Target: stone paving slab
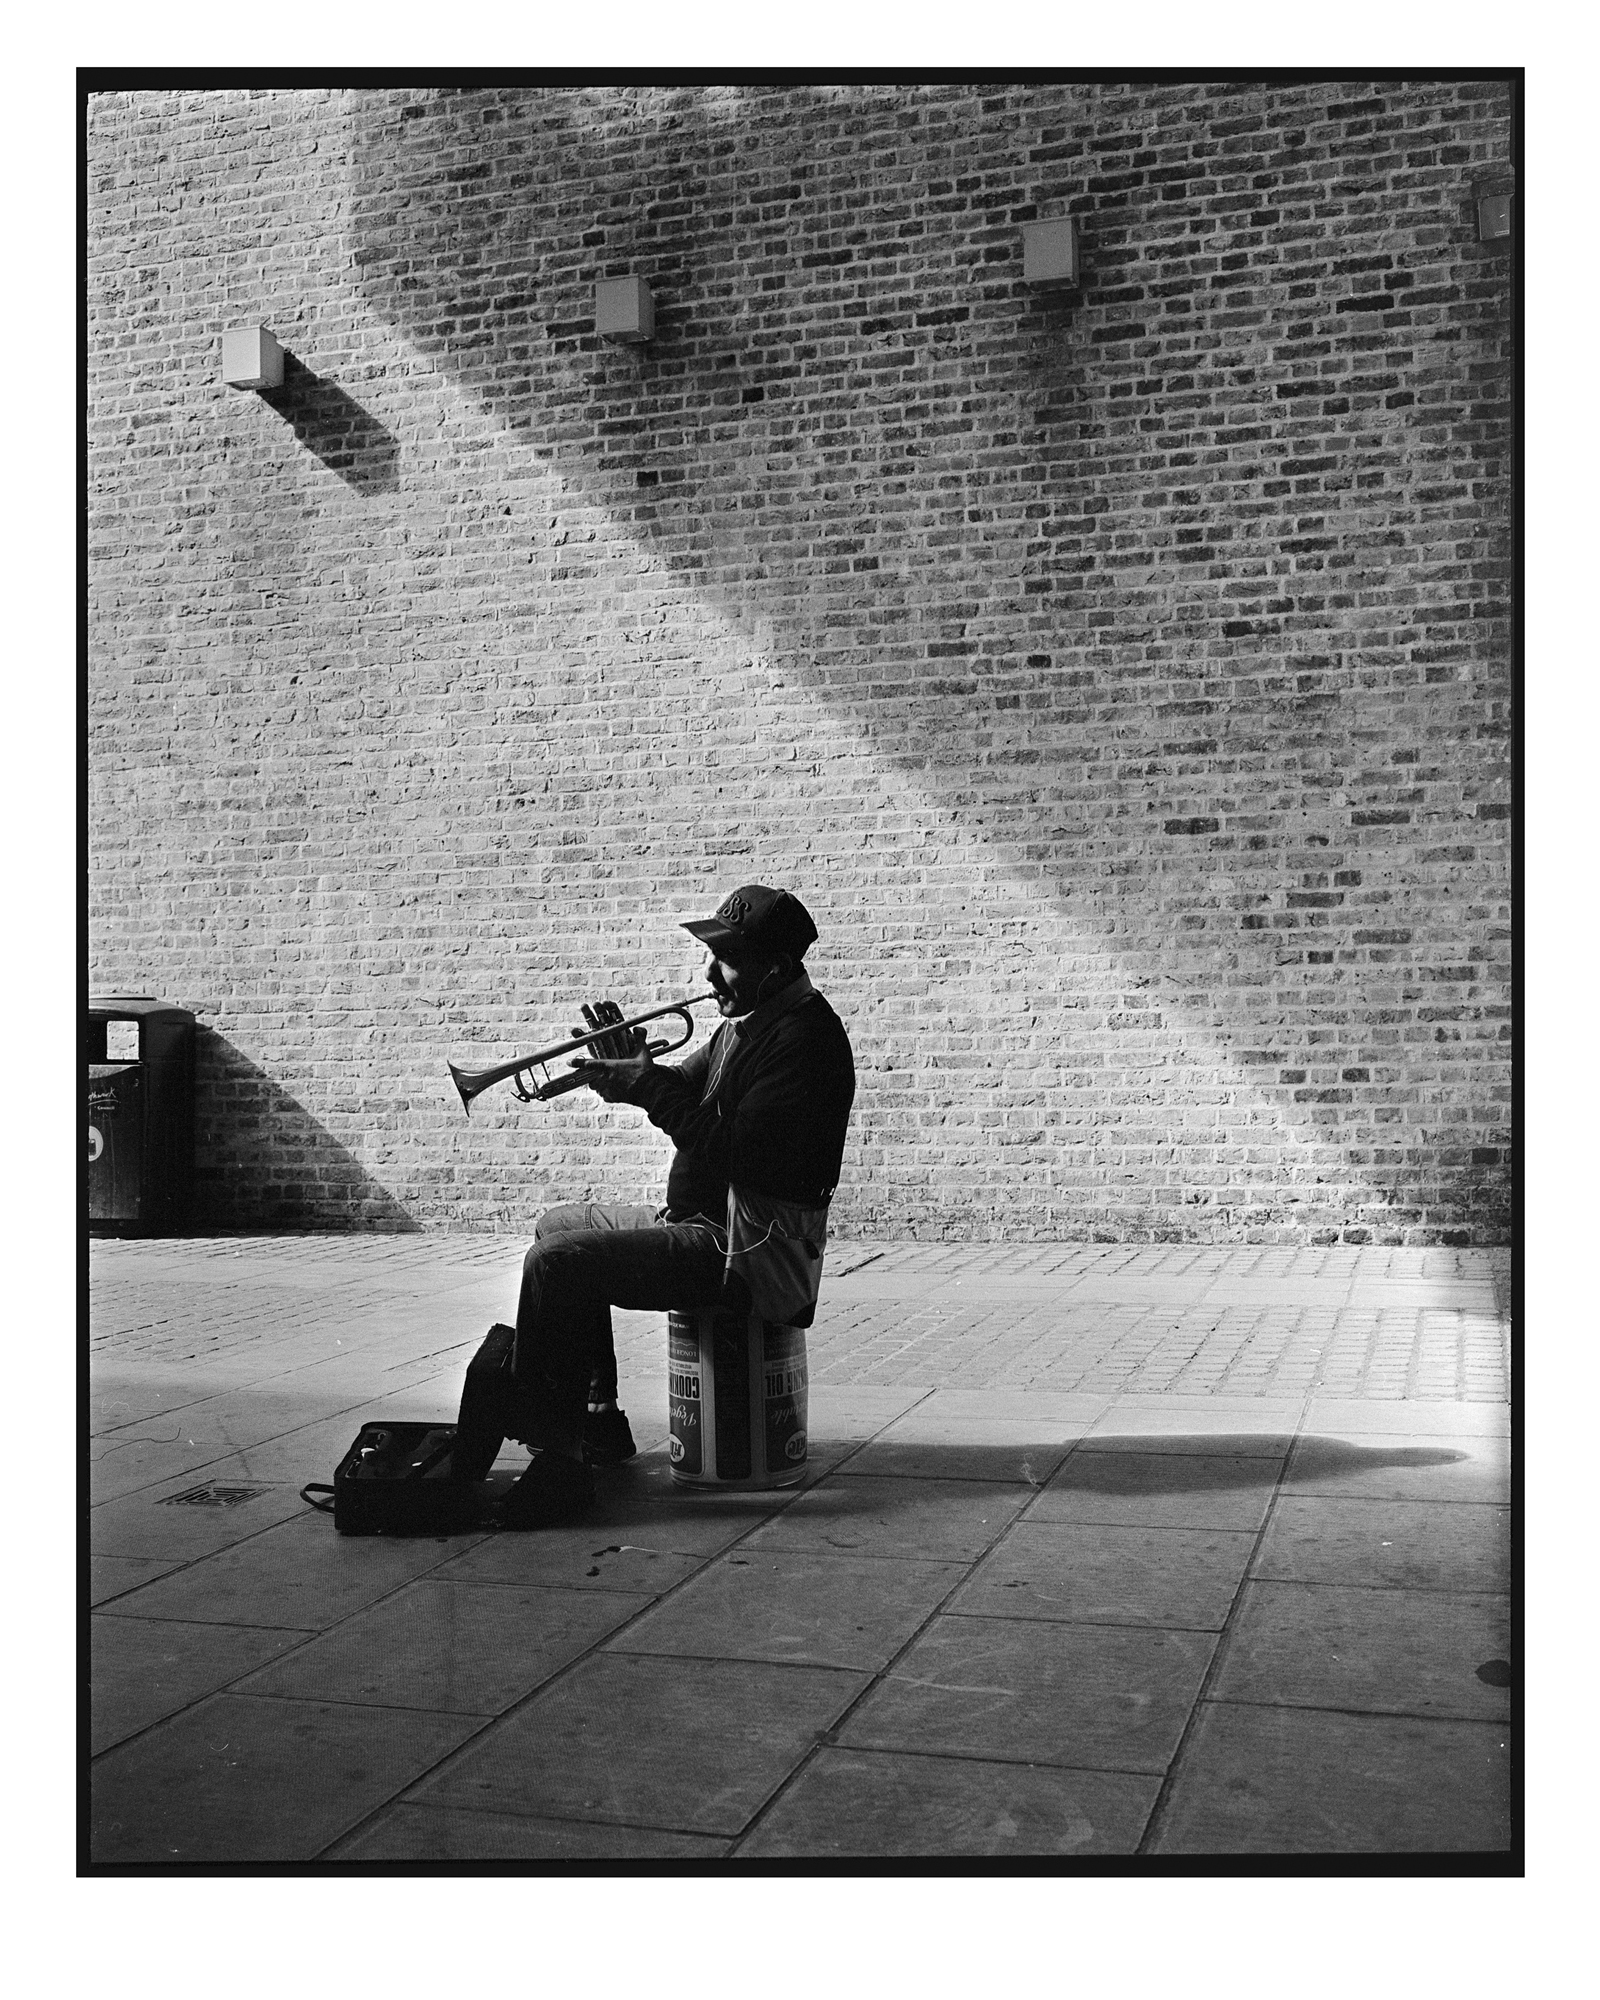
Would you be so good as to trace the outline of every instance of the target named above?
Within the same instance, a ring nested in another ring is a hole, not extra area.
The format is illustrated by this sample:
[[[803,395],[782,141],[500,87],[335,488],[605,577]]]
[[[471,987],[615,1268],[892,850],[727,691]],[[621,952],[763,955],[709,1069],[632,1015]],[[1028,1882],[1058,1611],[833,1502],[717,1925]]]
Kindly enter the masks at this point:
[[[1090,1450],[1162,1449],[1281,1458],[1286,1455],[1301,1418],[1303,1402],[1281,1398],[1179,1395],[1170,1393],[1159,1398],[1124,1396],[1109,1402],[1084,1441]]]
[[[1506,1850],[1511,1838],[1507,1730],[1503,1724],[1206,1702],[1170,1790],[1171,1810],[1146,1846],[1156,1856],[1224,1854],[1312,1854],[1493,1853]]]
[[[1148,1450],[1149,1439],[1122,1442],[1113,1450],[1091,1440],[1070,1455],[1029,1510],[1030,1523],[1061,1523],[1143,1529],[1232,1530],[1259,1531],[1282,1475],[1279,1458],[1251,1453]]]
[[[851,1469],[862,1474],[923,1479],[970,1479],[983,1482],[1012,1482],[1031,1487],[1043,1485],[1074,1443],[1073,1427],[1046,1414],[1036,1421],[1001,1417],[986,1421],[968,1418],[930,1419],[917,1426],[904,1419],[864,1445],[850,1460]]]
[[[670,1477],[661,1315],[616,1314],[623,1394],[643,1450],[602,1477],[595,1509],[566,1529],[398,1540],[340,1538],[296,1489],[330,1471],[367,1412],[448,1420],[483,1328],[511,1312],[524,1245],[513,1238],[301,1237],[95,1244],[91,1262],[89,1583],[96,1682],[89,1851],[95,1862],[712,1861],[765,1856],[1503,1852],[1510,1837],[1506,1273],[1495,1254],[1348,1246],[834,1245],[812,1350],[811,1455],[801,1486],[769,1494],[692,1492]],[[526,1459],[508,1445],[495,1475],[503,1486]]]
[[[1053,1769],[956,1757],[824,1747],[760,1825],[732,1849],[742,1859],[875,1858],[884,1854],[1022,1860],[1029,1857],[1128,1855],[1134,1852],[1158,1790],[1154,1779],[1118,1773]]]
[[[443,1581],[517,1585],[544,1585],[576,1593],[619,1594],[650,1603],[698,1572],[707,1555],[607,1538],[612,1530],[599,1526],[590,1514],[581,1523],[532,1535],[490,1535],[443,1563],[435,1573]],[[748,1525],[736,1518],[721,1533],[734,1540]],[[617,1532],[648,1535],[648,1528],[637,1527]]]
[[[1031,1498],[1028,1487],[966,1480],[881,1478],[857,1471],[860,1459],[840,1467],[840,1476],[805,1493],[768,1524],[757,1529],[743,1545],[753,1558],[771,1551],[829,1553],[882,1558],[921,1558],[967,1565],[977,1560],[1013,1522]]]
[[[1305,1404],[1304,1421],[1306,1430],[1324,1434],[1380,1434],[1446,1439],[1509,1438],[1511,1430],[1511,1413],[1508,1401],[1412,1397],[1396,1403],[1386,1397],[1363,1399],[1312,1394]]]
[[[1297,1493],[1282,1496],[1275,1508],[1251,1571],[1255,1578],[1354,1586],[1423,1589],[1472,1594],[1500,1589],[1509,1572],[1509,1510],[1491,1505],[1312,1497]]]
[[[722,1660],[756,1660],[875,1670],[887,1664],[965,1576],[966,1566],[901,1556],[857,1557],[833,1550],[823,1555],[757,1546],[753,1539],[704,1568],[666,1603],[654,1608],[609,1643],[607,1650],[666,1654]]]
[[[1222,1631],[1257,1543],[1255,1533],[1182,1527],[1158,1529],[1041,1521],[1030,1513],[999,1549],[982,1560],[949,1603],[952,1614],[1056,1620],[1076,1624],[1149,1625],[1168,1629]]]
[[[89,1843],[93,1858],[108,1863],[278,1863],[310,1860],[483,1726],[472,1717],[340,1703],[281,1701],[222,1692],[118,1747],[90,1766]]]
[[[1286,1491],[1375,1500],[1510,1503],[1512,1470],[1510,1440],[1501,1437],[1379,1432],[1368,1435],[1337,1433],[1319,1426],[1303,1431],[1294,1444],[1284,1478]]]
[[[594,1655],[406,1796],[418,1802],[510,1810],[534,1806],[540,1815],[656,1827],[672,1833],[736,1834],[867,1682],[864,1672],[746,1660],[718,1661],[608,1652]]]
[[[946,1616],[936,1619],[884,1674],[840,1731],[840,1741],[856,1747],[971,1755],[1009,1762],[1163,1774],[1172,1761],[1217,1643],[1215,1634],[1011,1617]]]
[[[1493,1595],[1440,1596],[1435,1592],[1251,1581],[1242,1592],[1225,1659],[1210,1692],[1218,1700],[1356,1711],[1507,1721],[1510,1691],[1479,1673],[1486,1663],[1507,1658],[1510,1650],[1509,1598]]]

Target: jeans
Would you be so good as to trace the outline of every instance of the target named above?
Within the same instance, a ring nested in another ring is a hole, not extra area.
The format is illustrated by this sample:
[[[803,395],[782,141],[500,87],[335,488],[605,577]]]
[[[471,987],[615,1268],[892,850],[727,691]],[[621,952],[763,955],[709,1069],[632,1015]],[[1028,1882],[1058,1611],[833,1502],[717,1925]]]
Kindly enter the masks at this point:
[[[579,1203],[551,1208],[539,1217],[523,1269],[512,1370],[513,1383],[531,1395],[540,1420],[541,1441],[558,1450],[576,1450],[588,1401],[615,1400],[618,1379],[610,1308],[711,1310],[724,1302],[725,1229],[705,1219],[671,1224],[646,1207]]]

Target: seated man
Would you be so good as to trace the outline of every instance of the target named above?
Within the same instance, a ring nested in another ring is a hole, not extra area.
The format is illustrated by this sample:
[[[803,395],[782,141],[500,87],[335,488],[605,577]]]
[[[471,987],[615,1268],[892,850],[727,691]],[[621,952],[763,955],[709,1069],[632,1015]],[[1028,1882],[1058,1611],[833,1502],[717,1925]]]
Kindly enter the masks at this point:
[[[730,894],[711,919],[685,924],[711,951],[707,975],[723,1019],[711,1040],[680,1065],[657,1065],[635,1029],[630,1048],[578,1061],[584,1079],[606,1102],[635,1104],[675,1142],[662,1209],[569,1204],[541,1215],[526,1259],[501,1411],[489,1418],[464,1395],[455,1464],[462,1477],[483,1478],[508,1431],[535,1448],[517,1491],[519,1515],[531,1521],[562,1518],[593,1494],[588,1459],[614,1461],[633,1453],[626,1418],[618,1408],[610,1308],[754,1311],[776,1322],[810,1325],[820,1281],[828,1204],[837,1182],[854,1090],[851,1044],[839,1017],[812,985],[801,960],[818,932],[799,900],[787,892],[753,884]]]

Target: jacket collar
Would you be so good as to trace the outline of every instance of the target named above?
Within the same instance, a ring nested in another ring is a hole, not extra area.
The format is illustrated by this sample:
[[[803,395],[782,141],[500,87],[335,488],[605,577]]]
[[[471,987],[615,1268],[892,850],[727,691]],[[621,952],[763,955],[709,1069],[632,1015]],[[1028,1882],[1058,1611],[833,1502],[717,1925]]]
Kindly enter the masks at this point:
[[[735,1019],[732,1023],[736,1038],[743,1039],[760,1032],[778,1018],[811,996],[815,990],[803,966],[791,982],[777,993],[768,997],[747,1015]]]

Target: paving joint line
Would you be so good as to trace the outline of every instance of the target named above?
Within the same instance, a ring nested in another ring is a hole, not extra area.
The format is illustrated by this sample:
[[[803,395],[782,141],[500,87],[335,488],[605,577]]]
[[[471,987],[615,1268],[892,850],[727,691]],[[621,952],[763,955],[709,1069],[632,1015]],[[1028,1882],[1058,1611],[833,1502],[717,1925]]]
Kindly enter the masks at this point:
[[[391,1802],[405,1804],[413,1810],[425,1812],[458,1812],[482,1819],[511,1818],[533,1825],[548,1825],[582,1831],[598,1827],[626,1832],[682,1836],[726,1844],[733,1836],[723,1832],[708,1832],[704,1829],[673,1823],[661,1823],[612,1817],[575,1818],[563,1812],[526,1813],[505,1805],[490,1806],[456,1801],[438,1805],[421,1799]],[[343,1865],[340,1858],[325,1851],[316,1858],[331,1866]],[[694,1857],[639,1857],[649,1860],[653,1866]],[[339,1836],[334,1844],[353,1836],[355,1829]],[[482,1864],[492,1868],[495,1863]]]
[[[1154,1843],[1170,1818],[1172,1789],[1200,1715],[1226,1655],[1229,1639],[1238,1619],[1251,1572],[1269,1532],[1298,1439],[1302,1435],[1314,1392],[1305,1392],[1288,1448],[1281,1460],[1263,1518],[1220,1629],[1185,1722],[1164,1771],[1140,1837],[1133,1850],[1135,1857],[1151,1858]]]
[[[950,1761],[983,1764],[1001,1764],[1017,1769],[1043,1769],[1155,1779],[1159,1774],[1148,1767],[1075,1763],[1044,1756],[1020,1757],[997,1751],[983,1753],[951,1747],[928,1748],[914,1745],[858,1744],[819,1744],[818,1749],[836,1749],[852,1754],[877,1757],[912,1757],[934,1762]]]
[[[1359,1708],[1332,1703],[1283,1700],[1277,1701],[1256,1701],[1239,1697],[1213,1698],[1212,1706],[1269,1710],[1291,1708],[1304,1712],[1324,1713],[1352,1719],[1362,1719],[1378,1716],[1388,1719],[1404,1719],[1422,1722],[1465,1723],[1510,1730],[1513,1725],[1512,1715],[1492,1716],[1385,1708]]]

